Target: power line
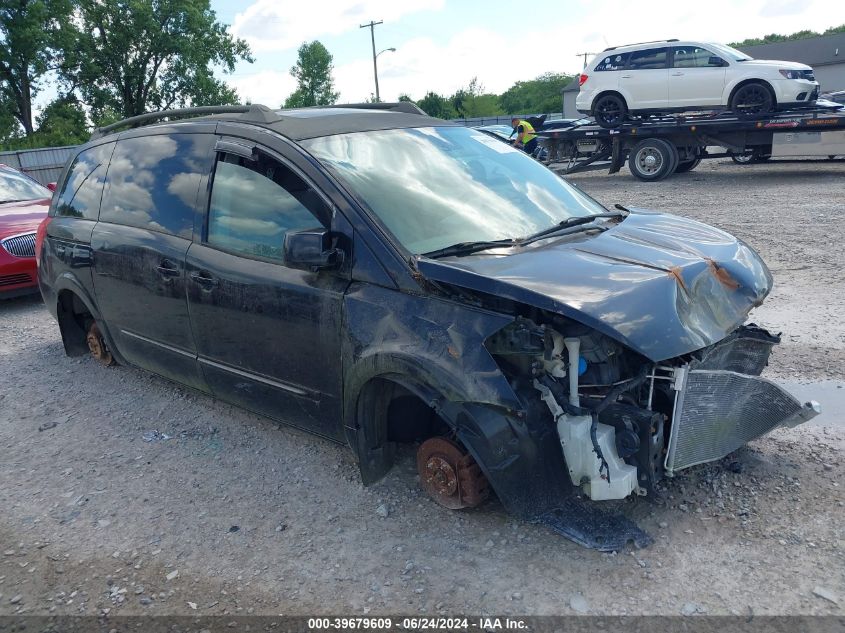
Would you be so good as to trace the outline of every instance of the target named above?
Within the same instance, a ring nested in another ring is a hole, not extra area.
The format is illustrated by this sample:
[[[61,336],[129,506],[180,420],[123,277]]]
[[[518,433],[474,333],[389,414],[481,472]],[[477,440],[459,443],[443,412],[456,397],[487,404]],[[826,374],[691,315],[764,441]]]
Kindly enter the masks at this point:
[[[591,56],[596,54],[594,53],[584,52],[586,53],[578,53],[577,52],[576,57],[583,57],[584,59],[583,63],[583,67],[586,68],[588,56]]]

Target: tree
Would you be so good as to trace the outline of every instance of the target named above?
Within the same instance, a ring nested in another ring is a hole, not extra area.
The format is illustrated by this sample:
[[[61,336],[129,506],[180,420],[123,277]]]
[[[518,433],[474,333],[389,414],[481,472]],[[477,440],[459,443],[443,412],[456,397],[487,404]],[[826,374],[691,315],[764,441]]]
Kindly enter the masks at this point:
[[[429,91],[424,97],[417,102],[417,105],[430,116],[438,118],[447,119],[454,118],[456,114],[454,109],[448,99],[436,93]]]
[[[71,95],[58,98],[45,107],[37,119],[38,128],[33,137],[37,142],[37,147],[51,147],[80,144],[88,140],[90,133],[87,123],[85,112],[75,96]]]
[[[68,21],[71,10],[69,0],[17,0],[3,2],[0,6],[0,101],[21,126],[26,136],[33,133],[32,101],[38,92],[41,78],[58,62],[57,37],[61,23]]]
[[[61,74],[68,88],[79,92],[96,120],[111,110],[125,117],[141,114],[150,109],[166,109],[177,106],[239,103],[236,92],[213,75],[213,66],[219,66],[231,73],[239,60],[253,61],[247,42],[230,36],[226,26],[219,23],[207,0],[74,0],[76,7],[75,20],[66,27],[71,45],[66,52]]]
[[[285,100],[284,108],[315,106],[320,105],[331,105],[337,102],[340,93],[334,91],[334,84],[332,75],[333,65],[333,57],[321,42],[316,40],[309,43],[303,43],[298,50],[298,58],[296,64],[291,68],[290,73],[298,82],[297,89]]]
[[[845,32],[845,23],[839,26],[828,28],[822,33],[810,30],[802,30],[788,35],[774,34],[765,35],[761,38],[751,38],[738,42],[730,44],[730,46],[742,48],[764,44],[797,40]]]
[[[473,77],[468,86],[457,91],[451,98],[451,104],[457,115],[463,118],[471,118],[504,114],[498,103],[498,95],[484,92],[484,86],[479,82],[477,77]]]
[[[508,114],[527,113],[544,113],[560,111],[562,106],[560,90],[564,87],[573,79],[572,75],[547,73],[532,80],[516,82],[513,86],[500,96],[499,101],[502,109]]]

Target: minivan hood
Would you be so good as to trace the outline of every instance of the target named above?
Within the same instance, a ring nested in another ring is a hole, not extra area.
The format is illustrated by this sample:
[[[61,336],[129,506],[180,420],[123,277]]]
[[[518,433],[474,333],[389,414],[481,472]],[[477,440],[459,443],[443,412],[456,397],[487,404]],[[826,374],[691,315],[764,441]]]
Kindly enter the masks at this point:
[[[620,224],[596,236],[581,235],[548,241],[542,246],[530,246],[508,255],[486,253],[436,260],[420,257],[417,261],[419,272],[428,279],[508,299],[557,313],[587,325],[654,361],[673,358],[718,342],[744,322],[750,310],[761,303],[772,288],[772,275],[756,252],[742,241],[718,229],[686,218],[636,209]]]

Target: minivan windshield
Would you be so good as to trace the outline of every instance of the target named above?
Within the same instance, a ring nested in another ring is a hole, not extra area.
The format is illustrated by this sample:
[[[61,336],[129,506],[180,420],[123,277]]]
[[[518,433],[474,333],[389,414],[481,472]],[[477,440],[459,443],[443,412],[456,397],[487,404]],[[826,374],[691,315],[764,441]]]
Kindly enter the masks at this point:
[[[524,153],[499,140],[469,128],[449,126],[350,133],[307,140],[302,144],[332,171],[382,222],[404,248],[413,253],[426,253],[458,243],[525,237],[572,217],[590,216],[606,212],[603,207]]]
[[[712,48],[718,53],[733,61],[737,61],[739,62],[752,60],[752,58],[744,53],[732,47],[721,44],[712,43],[705,45],[709,48]]]

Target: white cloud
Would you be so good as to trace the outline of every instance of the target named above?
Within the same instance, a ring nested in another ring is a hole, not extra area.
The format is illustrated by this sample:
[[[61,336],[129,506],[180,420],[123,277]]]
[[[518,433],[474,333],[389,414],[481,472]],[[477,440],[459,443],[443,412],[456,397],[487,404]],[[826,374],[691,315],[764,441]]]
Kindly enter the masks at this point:
[[[337,35],[355,28],[373,19],[394,22],[409,14],[424,10],[435,10],[443,7],[445,0],[362,0],[352,3],[347,0],[313,0],[300,7],[272,0],[258,0],[236,15],[232,25],[232,32],[239,37],[246,39],[256,52],[285,50],[297,47],[303,42],[327,35]]]
[[[239,97],[243,101],[247,100],[251,103],[262,104],[272,108],[280,107],[284,101],[296,88],[296,81],[290,74],[288,69],[282,70],[267,70],[241,75],[231,75],[223,77],[224,81],[236,89]]]

